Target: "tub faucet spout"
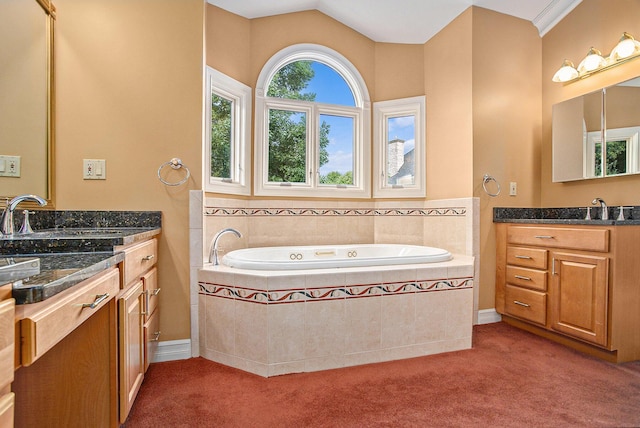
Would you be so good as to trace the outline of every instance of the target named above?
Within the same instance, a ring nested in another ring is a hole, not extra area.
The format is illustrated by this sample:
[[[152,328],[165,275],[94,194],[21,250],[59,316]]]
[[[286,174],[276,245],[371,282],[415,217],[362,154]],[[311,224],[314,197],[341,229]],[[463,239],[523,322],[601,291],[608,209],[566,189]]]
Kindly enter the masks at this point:
[[[608,220],[608,210],[607,206],[605,202],[602,198],[597,197],[592,201],[592,205],[596,205],[599,203],[601,207],[601,220]]]
[[[15,230],[14,225],[14,211],[21,202],[29,200],[37,202],[40,206],[44,206],[48,203],[46,200],[36,195],[26,194],[24,195],[20,195],[15,197],[8,202],[1,219],[0,224],[0,232],[2,235],[9,236],[13,235]]]
[[[209,263],[213,263],[214,267],[215,266],[219,265],[218,254],[218,242],[222,235],[227,233],[231,233],[235,234],[238,238],[242,238],[242,234],[236,230],[232,228],[225,228],[216,234],[213,240],[211,247],[209,258]]]

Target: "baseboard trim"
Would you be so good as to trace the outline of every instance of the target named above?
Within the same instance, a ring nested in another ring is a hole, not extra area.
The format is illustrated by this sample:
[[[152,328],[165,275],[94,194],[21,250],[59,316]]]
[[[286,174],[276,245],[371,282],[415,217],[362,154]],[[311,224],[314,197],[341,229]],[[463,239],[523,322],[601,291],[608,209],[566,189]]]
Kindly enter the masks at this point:
[[[159,342],[157,351],[152,362],[161,362],[186,359],[191,358],[191,339],[185,339],[183,340],[178,340]]]
[[[500,322],[502,319],[501,314],[497,313],[495,309],[487,309],[483,310],[478,310],[478,325],[483,324],[487,324],[491,323]]]

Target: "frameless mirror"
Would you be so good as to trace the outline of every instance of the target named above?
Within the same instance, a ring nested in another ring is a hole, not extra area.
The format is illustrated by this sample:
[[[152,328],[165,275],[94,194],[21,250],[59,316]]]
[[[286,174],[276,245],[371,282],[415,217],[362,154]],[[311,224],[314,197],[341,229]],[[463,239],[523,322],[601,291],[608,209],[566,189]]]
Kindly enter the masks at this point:
[[[560,182],[634,174],[640,173],[640,154],[639,145],[640,123],[640,77],[601,90],[559,103],[553,106],[552,136],[553,142],[553,182]]]
[[[52,183],[51,156],[53,145],[53,37],[55,14],[55,9],[49,0],[1,0],[0,5],[0,63],[2,67],[0,74],[0,146],[0,198],[4,199],[23,194],[36,194],[45,198],[51,203],[52,197]]]

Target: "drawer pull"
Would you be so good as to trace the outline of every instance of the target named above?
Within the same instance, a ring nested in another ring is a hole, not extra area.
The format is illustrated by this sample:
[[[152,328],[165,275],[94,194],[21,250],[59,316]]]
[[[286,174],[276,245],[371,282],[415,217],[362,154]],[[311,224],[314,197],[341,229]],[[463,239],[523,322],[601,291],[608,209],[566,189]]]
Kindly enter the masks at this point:
[[[520,259],[531,260],[532,258],[533,257],[522,255],[515,255],[515,258]]]
[[[161,334],[161,331],[158,331],[154,333],[155,338],[150,339],[150,341],[155,342],[159,341],[159,338]]]
[[[526,308],[530,307],[530,305],[519,301],[518,300],[514,300],[513,303],[517,305],[523,306],[524,307],[528,307]]]
[[[144,261],[152,261],[150,260],[154,259],[154,255],[152,254],[150,255],[145,256],[141,259]]]
[[[531,278],[519,275],[515,275],[514,274],[515,278],[528,281],[531,281]]]
[[[104,301],[109,298],[109,293],[105,293],[101,295],[96,295],[96,297],[93,303],[86,303],[82,304],[82,308],[87,308],[94,309]]]
[[[535,238],[540,239],[554,239],[554,236],[548,235],[535,235]]]
[[[161,290],[161,288],[158,288],[154,290],[152,294],[152,296],[157,296]]]

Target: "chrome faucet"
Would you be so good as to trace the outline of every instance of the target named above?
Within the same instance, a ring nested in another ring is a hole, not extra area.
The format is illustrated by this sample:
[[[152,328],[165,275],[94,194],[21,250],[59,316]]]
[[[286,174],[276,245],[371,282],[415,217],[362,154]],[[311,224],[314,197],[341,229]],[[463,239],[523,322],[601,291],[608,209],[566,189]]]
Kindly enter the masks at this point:
[[[596,205],[600,203],[602,213],[601,214],[601,220],[608,220],[608,209],[606,204],[604,200],[600,198],[596,197],[592,202],[592,205]]]
[[[14,234],[14,212],[17,207],[20,203],[28,200],[37,202],[40,206],[44,206],[48,203],[46,200],[36,195],[28,194],[20,195],[15,197],[8,202],[6,207],[2,215],[0,222],[0,231],[3,235],[8,236]]]
[[[216,234],[213,241],[210,252],[209,259],[209,263],[211,263],[215,266],[219,265],[218,254],[218,242],[221,236],[227,233],[231,233],[235,234],[238,238],[242,238],[242,234],[236,230],[232,228],[225,228]]]

